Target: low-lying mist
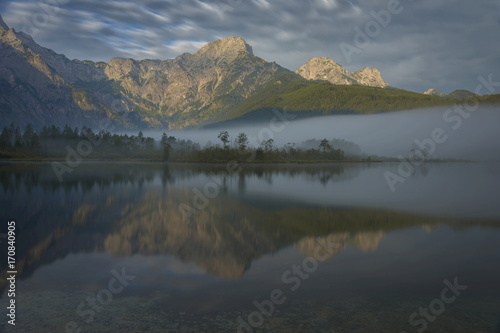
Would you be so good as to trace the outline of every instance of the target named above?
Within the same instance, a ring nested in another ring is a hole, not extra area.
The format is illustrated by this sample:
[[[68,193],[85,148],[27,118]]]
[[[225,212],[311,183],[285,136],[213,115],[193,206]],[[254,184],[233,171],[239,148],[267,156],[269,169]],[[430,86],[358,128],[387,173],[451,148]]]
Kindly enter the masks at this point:
[[[411,149],[423,150],[416,145],[416,140],[422,144],[433,159],[459,159],[487,161],[492,160],[500,160],[500,106],[483,106],[470,113],[462,106],[454,108],[420,109],[416,110],[370,115],[338,115],[317,117],[293,121],[284,120],[277,118],[271,122],[234,127],[197,130],[171,130],[167,133],[181,139],[189,139],[203,146],[209,143],[221,143],[217,137],[221,130],[227,130],[232,140],[241,132],[247,133],[251,146],[258,146],[262,140],[273,138],[275,145],[279,147],[289,143],[299,144],[310,139],[341,139],[357,143],[365,154],[390,157],[409,156]],[[160,139],[161,132],[149,132],[144,134]],[[433,151],[429,140],[433,140],[435,147]]]

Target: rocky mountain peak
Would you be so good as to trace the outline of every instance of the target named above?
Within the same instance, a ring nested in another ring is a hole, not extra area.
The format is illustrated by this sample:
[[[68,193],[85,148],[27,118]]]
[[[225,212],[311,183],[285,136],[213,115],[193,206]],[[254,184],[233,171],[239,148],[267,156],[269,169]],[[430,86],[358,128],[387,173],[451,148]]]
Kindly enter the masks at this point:
[[[3,19],[0,14],[0,28],[4,29],[5,30],[9,30],[9,28],[3,20]]]
[[[372,74],[375,75],[380,75],[380,71],[379,70],[375,68],[371,69],[370,67],[365,67],[361,70],[356,72],[357,73],[362,73],[368,75]]]
[[[430,88],[432,89],[428,89],[426,92],[422,93],[426,95],[437,96],[444,97],[445,95],[445,94],[440,92],[433,88]]]
[[[354,85],[352,84],[380,87],[384,87],[388,86],[387,82],[381,78],[380,72],[376,69],[371,69],[368,67],[356,72],[350,73],[343,67],[330,58],[326,57],[314,57],[296,71],[297,74],[309,80],[325,80],[337,85]]]
[[[368,67],[366,67],[361,70],[352,73],[352,75],[356,80],[359,84],[369,86],[379,87],[383,88],[388,86],[388,84],[383,78],[382,80],[381,74],[379,70],[375,68],[372,69]]]
[[[349,85],[354,83],[349,76],[348,72],[345,68],[338,64],[332,59],[327,57],[316,57],[311,59],[297,70],[296,73],[305,78],[311,80],[325,80],[331,82],[335,84],[345,84]]]
[[[303,66],[307,66],[332,67],[330,66],[339,67],[343,67],[337,63],[332,59],[328,57],[315,57],[311,59]]]
[[[233,55],[237,56],[240,52],[244,52],[253,55],[252,46],[247,43],[242,37],[233,37],[231,36],[211,42],[206,45],[199,50],[195,55],[202,55],[207,57],[216,58],[220,58],[226,55]]]
[[[134,59],[116,57],[111,59],[104,69],[105,74],[111,79],[118,80],[122,78],[128,74],[137,74],[137,63]]]
[[[305,75],[311,77],[318,77],[317,80],[322,74],[326,75],[332,71],[341,73],[348,74],[347,70],[343,67],[335,62],[333,59],[326,57],[316,57],[311,59],[297,70],[296,73],[300,75]]]

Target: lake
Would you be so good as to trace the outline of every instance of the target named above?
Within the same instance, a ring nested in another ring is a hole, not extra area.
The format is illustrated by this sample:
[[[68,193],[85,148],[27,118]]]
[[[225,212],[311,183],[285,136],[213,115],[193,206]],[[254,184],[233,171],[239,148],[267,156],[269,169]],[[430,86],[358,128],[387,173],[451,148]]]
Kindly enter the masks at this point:
[[[374,163],[307,165],[245,165],[241,168],[210,165],[87,162],[81,165],[59,181],[50,164],[0,164],[0,199],[3,223],[0,232],[7,233],[7,221],[16,221],[16,327],[6,324],[5,313],[8,305],[7,240],[0,237],[2,271],[0,305],[4,313],[0,328],[4,332],[400,332],[500,332],[500,209],[498,192],[500,188],[500,163],[427,163],[390,189],[385,176],[387,172],[398,173],[398,163]]]

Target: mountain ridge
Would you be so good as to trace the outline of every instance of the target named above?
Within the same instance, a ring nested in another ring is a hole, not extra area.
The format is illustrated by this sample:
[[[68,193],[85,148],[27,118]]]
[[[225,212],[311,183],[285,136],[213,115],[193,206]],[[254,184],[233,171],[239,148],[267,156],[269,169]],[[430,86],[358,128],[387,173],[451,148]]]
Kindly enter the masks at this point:
[[[63,55],[59,55],[51,50],[42,48],[30,36],[23,33],[17,33],[14,29],[10,29],[4,24],[0,24],[0,120],[6,124],[13,122],[21,125],[30,122],[34,124],[52,124],[61,126],[74,123],[97,127],[101,121],[107,118],[106,112],[103,108],[93,104],[90,100],[86,101],[86,110],[78,105],[83,100],[75,100],[74,96],[75,90],[53,66],[68,59]],[[58,61],[54,60],[52,64],[47,59],[56,56]]]
[[[348,85],[360,85],[384,88],[390,85],[386,81],[382,79],[380,72],[376,68],[372,69],[368,67],[365,67],[361,70],[350,73],[342,66],[337,63],[332,59],[328,57],[314,57],[294,72],[308,80],[324,80],[333,84]]]
[[[254,91],[287,70],[274,63],[269,63],[262,59],[254,56],[250,45],[245,42],[242,38],[228,37],[207,44],[194,54],[185,53],[173,59],[162,60],[138,60],[119,58],[112,58],[104,70],[108,78],[120,83],[120,88],[132,96],[128,99],[145,109],[154,105],[157,112],[176,121],[178,127],[197,126],[197,119],[204,121],[209,114],[222,113],[240,102]]]
[[[9,30],[9,28],[5,22],[4,21],[1,15],[0,16],[0,27],[4,29],[5,30]]]
[[[448,94],[445,94],[440,92],[435,89],[431,88],[432,89],[429,89],[425,92],[423,94],[427,95],[443,97],[459,100],[464,99],[472,98],[476,98],[479,96],[478,95],[470,91],[463,89],[458,89]]]
[[[2,54],[0,76],[3,81],[0,102],[3,102],[0,114],[1,122],[24,124],[31,122],[43,125],[63,125],[68,122],[73,126],[96,126],[102,118],[108,118],[125,128],[144,127],[169,127],[170,121],[180,119],[174,127],[197,126],[204,114],[221,112],[235,105],[279,73],[287,71],[278,65],[255,57],[251,46],[241,37],[229,37],[209,43],[193,54],[186,53],[173,59],[161,60],[138,60],[123,58],[113,58],[108,63],[74,60],[39,45],[28,35],[8,28],[2,18],[0,30]],[[42,98],[49,95],[52,85],[57,86],[59,95],[64,95],[65,104]],[[30,96],[11,87],[18,87],[20,82],[29,87]],[[54,107],[69,115],[63,118],[54,111]],[[39,84],[32,82],[35,77]],[[75,119],[67,119],[73,114]]]
[[[447,95],[445,94],[440,92],[433,88],[431,88],[426,91],[422,93],[425,95],[436,96],[443,97]]]
[[[173,59],[160,60],[152,59],[137,60],[129,58],[116,57],[107,62],[95,62],[68,58],[36,43],[31,36],[8,27],[0,16],[0,122],[7,124],[11,122],[21,126],[31,123],[38,127],[45,125],[88,127],[102,129],[103,122],[111,123],[117,128],[127,129],[150,128],[177,128],[200,127],[241,117],[250,112],[272,109],[291,109],[305,116],[314,114],[367,113],[403,110],[407,108],[426,107],[455,103],[458,98],[470,96],[462,91],[452,96],[443,98],[394,89],[383,80],[379,71],[367,67],[351,73],[328,57],[314,57],[294,72],[254,55],[252,46],[241,37],[228,37],[208,43],[193,54],[185,53]]]

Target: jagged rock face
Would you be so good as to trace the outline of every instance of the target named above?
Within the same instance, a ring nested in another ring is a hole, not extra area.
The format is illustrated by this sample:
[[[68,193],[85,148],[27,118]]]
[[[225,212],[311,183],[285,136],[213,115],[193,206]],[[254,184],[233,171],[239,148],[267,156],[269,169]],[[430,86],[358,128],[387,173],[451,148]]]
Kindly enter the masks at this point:
[[[87,82],[92,81],[99,81],[107,79],[103,69],[98,66],[100,65],[89,61],[70,60],[65,56],[61,54],[58,54],[52,50],[40,46],[28,35],[21,32],[17,34],[19,39],[20,39],[25,47],[30,49],[41,57],[47,65],[54,69],[66,82],[72,84],[78,81],[83,81]]]
[[[37,44],[29,35],[9,29],[0,16],[0,121],[7,124],[12,121],[22,126],[32,122],[37,128],[44,125],[71,126],[86,126],[100,130],[104,119],[111,119],[119,126],[134,129],[143,127],[174,128],[196,127],[237,117],[232,111],[260,88],[286,74],[294,75],[274,62],[270,63],[254,55],[251,46],[241,37],[229,37],[209,43],[194,54],[185,53],[173,59],[163,60],[137,60],[114,57],[109,63],[73,60]],[[330,58],[313,58],[296,72],[307,79],[326,80],[336,84],[361,85],[384,87],[388,84],[381,78],[378,70],[366,68],[358,72],[350,73]]]
[[[297,74],[308,80],[325,80],[337,85],[361,85],[386,88],[389,84],[381,78],[380,72],[376,69],[371,69],[366,67],[362,70],[350,73],[343,67],[330,58],[326,57],[317,57],[310,60],[296,71]]]
[[[48,124],[97,127],[98,121],[104,117],[118,118],[120,112],[131,111],[143,125],[153,127],[164,127],[173,121],[175,127],[193,126],[216,119],[218,115],[247,97],[254,91],[285,70],[274,63],[269,63],[253,55],[251,46],[241,38],[230,37],[207,44],[195,54],[185,54],[174,59],[137,61],[130,59],[114,58],[107,64],[88,61],[71,60],[60,54],[40,46],[28,35],[10,30],[0,17],[1,56],[0,63],[1,88],[0,101],[3,105],[0,118],[5,123],[12,121],[21,125],[31,122],[41,125]],[[137,124],[123,122],[132,127]]]
[[[7,30],[9,29],[5,22],[4,22],[2,17],[0,15],[0,27],[4,29],[2,30]]]
[[[71,77],[61,67],[72,62],[65,57],[43,48],[36,44],[31,37],[22,33],[16,33],[13,29],[9,29],[0,17],[0,123],[5,124],[12,122],[22,125],[32,123],[37,126],[54,124],[60,126],[67,124],[78,126],[84,125],[97,127],[100,121],[106,117],[106,113],[90,100],[86,100],[87,110],[82,109],[78,104],[83,101],[75,96],[75,91],[64,76]]]
[[[376,68],[370,69],[369,67],[365,67],[365,68],[359,71],[354,72],[350,75],[356,80],[358,84],[367,86],[378,87],[384,88],[388,86],[388,83],[382,79],[380,72]]]
[[[230,59],[234,60],[242,53],[247,53],[253,56],[253,50],[251,45],[247,44],[242,37],[231,37],[233,36],[215,41],[206,45],[199,50],[196,55],[200,57],[204,56],[208,58],[217,59],[224,59],[228,60]]]
[[[445,94],[440,92],[435,89],[432,88],[430,89],[423,93],[423,94],[428,95],[434,96],[438,96],[443,97],[447,95]]]
[[[34,67],[40,70],[47,75],[55,75],[59,76],[59,83],[63,83],[60,78],[64,79],[68,83],[73,83],[77,81],[93,81],[107,79],[102,68],[92,62],[88,61],[83,62],[76,60],[70,60],[62,54],[58,54],[51,50],[40,46],[28,35],[22,32],[15,32],[14,29],[9,29],[0,16],[0,32],[2,35],[1,41],[10,46],[22,54],[30,54],[42,60],[38,62],[38,66],[32,63]],[[53,73],[49,73],[48,69],[41,67],[50,67]]]
[[[14,122],[21,126],[31,122],[39,126],[55,124],[62,127],[67,123],[73,126],[88,126],[98,128],[102,118],[111,118],[125,127],[182,127],[196,126],[216,121],[229,109],[245,99],[254,91],[278,76],[288,71],[274,63],[270,63],[253,55],[252,47],[241,38],[229,37],[209,43],[194,54],[185,54],[169,60],[140,60],[114,58],[107,64],[88,61],[70,60],[63,55],[40,46],[28,35],[10,30],[0,17],[0,102],[2,106],[0,120],[4,123]]]
[[[325,80],[330,82],[334,84],[345,85],[351,85],[357,83],[350,76],[347,70],[328,57],[317,57],[312,59],[305,64],[296,71],[296,73],[306,79],[311,80]]]
[[[184,54],[176,58],[163,61],[157,60],[149,60],[137,61],[131,59],[115,58],[111,60],[104,70],[109,79],[119,82],[121,87],[131,99],[133,103],[143,108],[149,108],[162,115],[180,119],[174,126],[181,127],[197,125],[200,120],[209,121],[217,117],[217,113],[226,110],[246,98],[254,91],[265,84],[278,75],[286,71],[275,63],[269,63],[264,60],[253,55],[251,46],[245,42],[243,38],[228,37],[208,44],[194,54]]]
[[[378,246],[385,235],[381,230],[377,232],[363,232],[352,234],[345,232],[331,234],[325,237],[310,237],[304,238],[294,244],[295,248],[305,255],[311,257],[315,257],[318,246],[319,246],[324,250],[328,250],[326,257],[328,259],[341,252],[348,246],[356,247],[357,248],[364,252],[374,252],[378,247]]]

